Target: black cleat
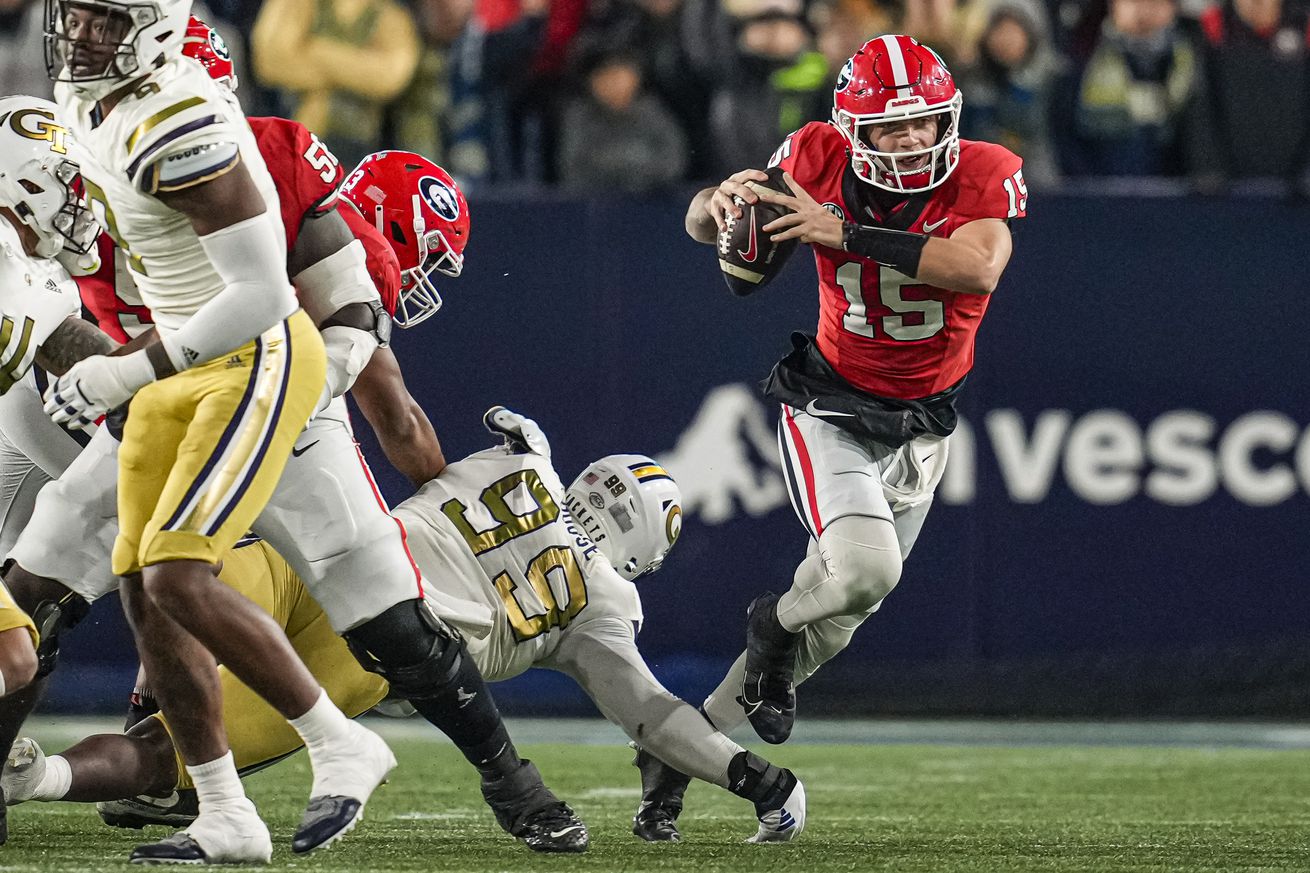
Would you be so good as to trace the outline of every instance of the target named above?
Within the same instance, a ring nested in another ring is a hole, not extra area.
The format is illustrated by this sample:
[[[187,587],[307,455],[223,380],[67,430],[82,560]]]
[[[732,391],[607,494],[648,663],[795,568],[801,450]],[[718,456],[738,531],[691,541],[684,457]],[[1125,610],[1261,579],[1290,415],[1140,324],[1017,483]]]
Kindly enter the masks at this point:
[[[354,829],[363,816],[363,805],[358,798],[336,795],[326,795],[312,798],[293,837],[292,844],[293,853],[302,854],[327,847]]]
[[[194,789],[182,789],[162,798],[145,795],[113,801],[100,802],[96,804],[97,812],[106,825],[122,828],[141,829],[149,825],[163,825],[175,828],[183,828],[192,823],[198,815],[198,799]]]
[[[551,806],[528,815],[516,835],[533,851],[555,853],[582,853],[589,847],[589,836],[586,826],[567,804],[558,802]]]
[[[788,740],[794,724],[796,705],[793,677],[799,634],[786,631],[776,617],[777,595],[767,592],[757,597],[748,608],[745,671],[742,694],[738,699],[757,734],[766,742],[777,744]]]
[[[633,820],[633,834],[647,841],[679,841],[681,836],[675,822],[683,808],[683,798],[691,778],[663,762],[642,747],[632,744],[637,751],[633,763],[641,771],[642,785],[642,802]]]
[[[523,759],[515,772],[502,778],[482,781],[481,788],[484,797],[502,828],[525,843],[531,850],[543,852],[584,852],[589,844],[589,835],[583,822],[545,786],[538,770],[529,760]]]
[[[166,864],[199,865],[208,863],[207,855],[197,842],[185,832],[178,832],[158,842],[139,846],[134,849],[129,857],[130,863],[146,865]]]
[[[648,842],[679,842],[682,836],[676,825],[677,815],[670,810],[660,806],[641,806],[633,820],[633,834]]]

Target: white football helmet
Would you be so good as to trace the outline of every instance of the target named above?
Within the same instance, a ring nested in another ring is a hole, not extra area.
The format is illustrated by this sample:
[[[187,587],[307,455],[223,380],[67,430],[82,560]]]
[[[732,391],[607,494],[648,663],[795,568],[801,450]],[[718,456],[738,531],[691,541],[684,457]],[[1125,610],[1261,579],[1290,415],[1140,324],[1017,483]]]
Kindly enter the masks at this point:
[[[35,253],[42,258],[51,258],[64,251],[79,255],[88,254],[100,231],[90,210],[80,198],[80,168],[69,156],[70,133],[57,119],[58,109],[54,103],[29,96],[0,98],[0,205],[9,209],[40,238]]]
[[[659,568],[681,532],[682,520],[681,493],[676,483],[663,467],[649,457],[641,455],[610,455],[591,464],[567,489],[565,505],[571,516],[584,530],[621,576],[630,581]]]
[[[147,74],[180,54],[190,18],[192,0],[45,0],[46,20],[45,32],[46,66],[51,79],[68,83],[82,98],[99,100],[124,83],[126,79]]]

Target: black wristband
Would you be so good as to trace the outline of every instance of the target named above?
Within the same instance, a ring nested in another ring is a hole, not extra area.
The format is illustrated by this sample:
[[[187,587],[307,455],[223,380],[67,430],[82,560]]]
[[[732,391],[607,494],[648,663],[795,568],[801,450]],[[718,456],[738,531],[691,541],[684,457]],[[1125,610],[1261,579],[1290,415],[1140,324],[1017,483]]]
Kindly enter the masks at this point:
[[[843,222],[843,248],[848,252],[865,257],[891,267],[910,277],[916,277],[923,249],[930,236],[862,225],[852,222]]]

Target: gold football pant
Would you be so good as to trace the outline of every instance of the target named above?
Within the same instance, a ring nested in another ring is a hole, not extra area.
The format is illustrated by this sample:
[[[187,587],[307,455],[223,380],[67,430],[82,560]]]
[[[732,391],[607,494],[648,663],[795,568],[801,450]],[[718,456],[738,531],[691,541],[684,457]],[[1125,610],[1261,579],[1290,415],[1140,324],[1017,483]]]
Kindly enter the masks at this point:
[[[138,572],[143,566],[188,559],[216,563],[249,528],[272,495],[296,439],[318,403],[325,383],[325,354],[320,335],[304,311],[298,312],[235,352],[143,387],[133,398],[119,456],[118,504],[120,529],[113,550],[113,572],[119,576]]]
[[[334,633],[324,613],[283,558],[264,542],[234,548],[225,555],[219,575],[221,580],[268,612],[284,629],[294,649],[335,704],[351,718],[360,715],[381,701],[387,692],[387,683],[380,677],[364,670],[351,654],[344,641]],[[220,665],[224,723],[237,768],[243,774],[258,770],[291,754],[303,745],[299,736],[286,720],[260,697]],[[177,756],[178,788],[192,788],[183,760]]]

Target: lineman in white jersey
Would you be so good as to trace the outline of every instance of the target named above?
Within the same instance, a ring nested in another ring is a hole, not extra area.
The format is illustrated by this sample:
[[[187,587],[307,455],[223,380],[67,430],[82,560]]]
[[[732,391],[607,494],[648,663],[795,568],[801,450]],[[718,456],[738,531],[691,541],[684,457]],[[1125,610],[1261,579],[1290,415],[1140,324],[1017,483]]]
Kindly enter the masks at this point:
[[[0,99],[0,317],[0,481],[0,560],[6,555],[32,512],[37,492],[48,480],[57,477],[82,447],[77,440],[43,413],[41,395],[46,379],[33,365],[37,359],[58,376],[68,368],[63,355],[52,356],[44,345],[66,320],[80,316],[78,289],[56,256],[89,254],[99,229],[72,187],[79,169],[68,157],[69,134],[55,119],[55,104],[27,96]],[[89,351],[106,352],[113,345],[89,324],[64,327],[64,334],[99,335]],[[51,350],[62,349],[68,339],[62,334],[51,343]],[[68,233],[56,228],[56,220]]]
[[[443,587],[432,599],[435,611],[470,637],[469,650],[488,680],[508,679],[536,665],[558,670],[576,679],[605,715],[643,745],[689,772],[755,803],[759,825],[752,842],[784,842],[800,835],[806,817],[804,787],[793,775],[744,750],[718,732],[691,707],[664,689],[647,667],[635,643],[643,612],[634,580],[658,568],[680,532],[681,504],[677,485],[652,459],[637,455],[608,456],[587,468],[566,492],[551,465],[549,444],[535,423],[498,406],[484,417],[489,429],[505,438],[507,445],[477,453],[453,464],[394,510],[406,527],[415,558],[427,572],[439,567],[455,570],[433,575]],[[3,786],[13,801],[62,799],[71,791],[83,802],[148,793],[171,794],[163,803],[143,797],[106,804],[101,813],[118,824],[177,823],[181,808],[174,802],[179,770],[161,774],[152,762],[167,761],[167,734],[150,718],[123,737],[99,736],[48,759],[31,740],[20,740],[5,772]],[[312,652],[335,699],[355,701],[352,716],[377,703],[386,692],[344,655],[331,654],[340,641],[305,630],[292,635],[299,650]],[[227,714],[254,749],[233,740],[238,758],[252,770],[284,758],[296,748],[296,737],[278,729],[276,713],[257,704]],[[72,771],[72,781],[56,785],[44,775],[55,758]],[[313,628],[317,622],[304,614],[290,620],[298,627]],[[267,599],[293,603],[299,598],[289,590]],[[273,572],[269,580],[285,580],[286,574]]]
[[[324,346],[285,278],[285,247],[274,188],[246,121],[197,65],[180,57],[190,0],[125,2],[47,0],[47,57],[64,123],[72,130],[84,188],[102,224],[126,253],[138,287],[159,328],[159,341],[120,357],[90,356],[75,365],[48,390],[46,410],[58,421],[89,422],[132,400],[119,454],[118,531],[112,570],[125,578],[124,602],[145,665],[170,715],[200,796],[200,815],[187,832],[134,851],[133,861],[170,863],[267,862],[272,851],[268,832],[240,785],[222,726],[215,656],[245,679],[304,734],[316,770],[310,805],[292,843],[302,852],[332,842],[356,825],[368,796],[395,763],[381,738],[342,717],[268,616],[216,580],[214,566],[250,525],[271,495],[297,437],[319,401],[325,378]]]
[[[793,775],[746,751],[713,728],[697,711],[666,690],[651,673],[635,644],[643,613],[634,580],[658,568],[681,530],[681,500],[675,483],[657,463],[638,455],[609,456],[586,469],[566,492],[551,464],[549,443],[535,423],[498,406],[486,415],[487,427],[506,436],[508,446],[480,452],[453,464],[394,510],[408,530],[410,547],[421,567],[449,565],[458,571],[439,579],[443,592],[475,606],[447,612],[443,617],[470,633],[469,648],[488,681],[508,679],[536,665],[557,670],[577,680],[605,716],[653,754],[676,758],[680,769],[754,802],[760,826],[752,842],[788,841],[799,834],[805,823],[805,788]]]
[[[77,288],[56,257],[87,255],[99,229],[73,189],[78,167],[68,159],[68,130],[56,122],[54,103],[29,97],[0,98],[0,519],[0,549],[6,550],[30,513],[38,488],[77,452],[79,444],[43,413],[37,377],[45,372],[61,373],[82,355],[111,350],[114,344],[95,327],[81,320]],[[0,696],[13,695],[35,676],[37,636],[35,626],[0,582]],[[0,843],[7,839],[7,823],[0,807]]]

